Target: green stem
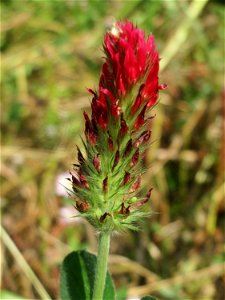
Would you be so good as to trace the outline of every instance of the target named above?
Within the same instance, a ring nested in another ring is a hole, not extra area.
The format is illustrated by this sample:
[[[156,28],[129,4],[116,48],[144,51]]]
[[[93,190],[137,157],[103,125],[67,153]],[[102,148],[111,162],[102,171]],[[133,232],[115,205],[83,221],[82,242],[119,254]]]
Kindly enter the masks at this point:
[[[94,288],[92,300],[102,300],[104,291],[106,278],[107,270],[107,266],[109,250],[110,242],[110,233],[108,232],[101,232],[99,238],[98,250],[97,263],[95,277]]]

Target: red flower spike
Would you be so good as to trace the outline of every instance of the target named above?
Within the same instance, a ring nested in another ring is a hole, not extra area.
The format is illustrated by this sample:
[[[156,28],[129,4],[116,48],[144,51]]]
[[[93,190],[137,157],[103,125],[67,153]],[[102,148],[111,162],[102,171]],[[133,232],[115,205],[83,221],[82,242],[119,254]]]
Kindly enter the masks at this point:
[[[81,151],[80,150],[78,146],[77,147],[78,157],[78,161],[80,164],[81,165],[85,163],[85,160],[83,156]]]
[[[112,151],[113,151],[113,141],[111,136],[108,131],[108,142],[109,150]]]
[[[123,185],[125,185],[129,182],[131,177],[130,173],[126,171],[124,177],[123,181]]]
[[[139,159],[139,147],[135,152],[131,160],[130,166],[131,165],[132,166],[136,165]]]
[[[104,46],[104,50],[107,56],[106,62],[109,66],[102,68],[102,72],[106,72],[104,78],[108,76],[109,80],[108,84],[112,86],[114,85],[118,95],[124,97],[134,84],[148,72],[155,76],[158,81],[157,75],[154,70],[152,72],[148,65],[156,59],[157,52],[155,52],[154,39],[152,35],[150,35],[146,42],[144,32],[134,27],[132,23],[128,22],[122,23],[118,22],[112,30],[105,35]],[[115,82],[109,74],[110,66]],[[147,76],[148,81],[147,84],[148,86],[150,81],[149,76]]]
[[[149,138],[150,140],[151,135],[151,131],[147,131],[149,130],[145,131],[139,136],[141,137],[138,137],[134,143],[134,147],[138,147],[142,144],[148,142]]]
[[[114,161],[112,169],[113,171],[114,169],[117,165],[119,161],[120,157],[120,153],[118,149],[117,152],[116,152]]]
[[[94,156],[93,160],[93,164],[95,168],[97,171],[98,172],[100,172],[101,166],[100,168],[100,164],[99,153],[98,153]]]
[[[108,189],[108,175],[103,181],[103,189],[104,193],[107,193]]]
[[[131,152],[132,148],[132,139],[130,139],[127,144],[124,152],[123,157],[125,157]]]
[[[159,91],[166,88],[166,84],[159,84],[158,76],[159,66],[159,55],[155,48],[154,39],[152,35],[146,38],[144,32],[136,27],[131,22],[117,22],[111,30],[105,34],[104,43],[104,60],[98,85],[96,90],[88,89],[91,96],[91,116],[84,112],[85,126],[85,147],[86,153],[84,157],[78,147],[78,163],[74,169],[74,174],[70,175],[73,194],[76,198],[76,207],[96,228],[99,232],[108,231],[119,231],[130,227],[147,214],[139,209],[150,199],[151,189],[145,197],[138,200],[136,196],[141,184],[141,166],[140,159],[144,159],[144,153],[152,132],[146,129],[151,118],[148,114],[150,109],[157,103]],[[100,183],[101,188],[100,195],[96,199],[96,193]]]
[[[120,136],[124,136],[128,131],[129,128],[128,127],[125,120],[124,121],[123,115],[122,113],[120,123]]]

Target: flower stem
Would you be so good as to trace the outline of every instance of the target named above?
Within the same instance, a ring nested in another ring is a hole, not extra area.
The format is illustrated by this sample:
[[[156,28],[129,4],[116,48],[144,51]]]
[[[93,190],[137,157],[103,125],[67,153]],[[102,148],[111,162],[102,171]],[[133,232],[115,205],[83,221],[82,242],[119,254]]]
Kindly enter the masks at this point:
[[[110,242],[110,233],[108,232],[101,232],[99,237],[98,250],[97,263],[95,275],[94,289],[93,294],[92,300],[102,300],[104,291],[106,278],[107,270],[107,266],[109,250]]]

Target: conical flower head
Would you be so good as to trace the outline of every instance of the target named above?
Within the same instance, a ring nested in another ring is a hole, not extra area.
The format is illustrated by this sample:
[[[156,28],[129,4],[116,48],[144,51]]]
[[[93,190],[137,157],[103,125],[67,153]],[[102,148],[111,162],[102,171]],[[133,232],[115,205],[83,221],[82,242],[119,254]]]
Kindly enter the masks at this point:
[[[149,112],[157,100],[159,90],[166,87],[158,84],[159,58],[154,43],[154,39],[152,35],[146,38],[143,31],[135,27],[129,21],[116,23],[112,30],[105,34],[103,49],[105,53],[105,60],[103,64],[97,92],[87,89],[92,94],[91,117],[84,111],[86,141],[84,141],[85,155],[78,149],[78,165],[75,165],[74,172],[71,179],[76,207],[86,219],[100,231],[119,231],[127,228],[136,229],[135,223],[141,219],[145,214],[142,209],[143,205],[150,199],[151,189],[142,199],[137,199],[136,195],[141,185],[141,161],[151,136],[151,132],[148,127]]]

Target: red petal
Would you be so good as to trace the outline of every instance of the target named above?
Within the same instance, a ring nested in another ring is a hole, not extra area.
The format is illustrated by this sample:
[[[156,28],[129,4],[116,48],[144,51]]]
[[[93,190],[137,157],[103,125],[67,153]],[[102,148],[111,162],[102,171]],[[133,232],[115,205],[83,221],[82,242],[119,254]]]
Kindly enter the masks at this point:
[[[144,124],[145,120],[145,113],[147,105],[146,104],[140,113],[137,117],[134,124],[133,128],[135,128],[137,130]]]
[[[161,90],[163,90],[167,88],[169,86],[166,84],[163,84],[159,85],[158,89]]]
[[[132,107],[131,112],[133,114],[138,110],[142,102],[142,100],[141,93],[145,85],[143,84],[142,84],[139,89],[138,96],[137,96],[135,101]]]
[[[120,135],[122,136],[126,134],[129,128],[128,127],[125,120],[123,118],[123,114],[121,115],[120,128]]]
[[[96,129],[95,131],[90,120],[86,112],[84,111],[85,125],[85,133],[92,145],[95,145],[97,140],[97,136]]]

